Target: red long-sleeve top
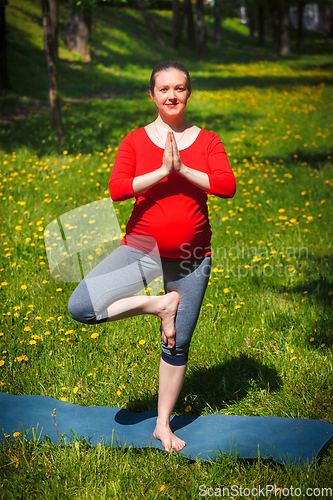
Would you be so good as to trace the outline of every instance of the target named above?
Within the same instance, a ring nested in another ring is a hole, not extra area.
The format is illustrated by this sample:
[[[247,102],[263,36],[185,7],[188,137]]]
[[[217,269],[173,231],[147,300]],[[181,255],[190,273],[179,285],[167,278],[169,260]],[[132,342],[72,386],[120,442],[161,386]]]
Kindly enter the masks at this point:
[[[135,197],[136,199],[130,219],[126,227],[126,235],[121,244],[129,244],[144,251],[150,251],[145,235],[156,240],[161,258],[178,260],[197,259],[210,254],[211,230],[208,217],[207,194],[212,194],[224,198],[234,197],[236,186],[235,177],[229,164],[225,150],[217,134],[201,129],[194,143],[180,152],[182,162],[188,167],[207,173],[211,190],[206,191],[192,183],[175,171],[152,187],[139,194],[133,194],[133,178],[161,168],[164,150],[153,143],[143,127],[128,134],[120,145],[110,179],[109,185],[111,197],[114,201],[120,201]]]

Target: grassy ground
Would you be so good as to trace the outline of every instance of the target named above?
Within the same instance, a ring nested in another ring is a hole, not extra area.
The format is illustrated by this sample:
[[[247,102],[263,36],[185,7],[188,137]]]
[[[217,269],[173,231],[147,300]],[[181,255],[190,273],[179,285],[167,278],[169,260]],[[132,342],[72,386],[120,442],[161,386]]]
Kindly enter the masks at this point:
[[[238,189],[234,199],[226,201],[212,196],[209,200],[212,230],[213,270],[190,354],[189,370],[175,412],[196,415],[222,413],[321,419],[333,423],[332,302],[332,115],[331,56],[320,35],[310,34],[302,51],[294,47],[293,56],[274,62],[268,46],[260,48],[246,38],[246,29],[236,20],[224,21],[224,44],[219,50],[210,45],[206,60],[200,61],[183,45],[178,52],[154,45],[137,11],[102,9],[95,11],[92,47],[93,64],[85,64],[60,46],[59,79],[66,139],[61,149],[53,143],[51,121],[47,109],[47,78],[39,4],[28,0],[14,0],[8,5],[10,76],[15,91],[0,97],[3,120],[0,130],[2,239],[0,290],[2,304],[0,380],[2,391],[14,394],[40,394],[82,405],[107,405],[141,411],[156,408],[158,385],[159,339],[157,318],[143,317],[96,327],[82,327],[70,318],[66,303],[76,283],[55,282],[48,269],[43,231],[50,222],[69,210],[108,196],[107,185],[119,142],[125,134],[153,119],[155,110],[147,95],[147,83],[152,66],[161,59],[178,58],[190,68],[195,88],[188,107],[188,120],[220,134],[237,177]],[[44,443],[28,443],[24,437],[9,436],[8,445],[0,447],[0,498],[159,498],[180,499],[199,498],[199,485],[216,487],[275,485],[280,488],[320,488],[332,485],[333,455],[331,450],[310,469],[284,468],[267,461],[242,462],[228,458],[212,463],[192,462],[153,450],[94,448],[82,442],[66,448]],[[167,40],[171,37],[170,13],[153,13]],[[121,227],[125,224],[131,209],[131,201],[115,204]],[[61,27],[65,20],[65,10],[61,14]]]

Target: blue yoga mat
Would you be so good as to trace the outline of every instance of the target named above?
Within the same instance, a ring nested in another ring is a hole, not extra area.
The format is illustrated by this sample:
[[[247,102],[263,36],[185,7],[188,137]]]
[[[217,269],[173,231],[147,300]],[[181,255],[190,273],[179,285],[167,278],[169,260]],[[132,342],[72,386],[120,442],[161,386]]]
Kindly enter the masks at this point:
[[[322,421],[307,419],[297,419],[278,417],[253,417],[215,414],[205,416],[195,417],[187,415],[172,417],[171,428],[176,435],[186,441],[186,445],[180,454],[189,459],[215,460],[228,454],[234,457],[247,459],[258,458],[271,458],[282,464],[289,465],[297,463],[301,465],[310,463],[324,452],[333,436],[333,425]],[[0,392],[0,441],[7,442],[3,434],[8,434],[12,437],[14,432],[21,432],[23,428],[28,434],[29,439],[33,438],[32,429],[38,429],[37,434],[42,440],[47,434],[53,443],[57,444],[57,434],[52,413],[55,408],[59,436],[63,435],[63,443],[67,444],[76,438],[83,438],[93,446],[101,442],[107,445],[131,446],[139,448],[148,447],[163,449],[161,443],[152,436],[157,414],[153,411],[138,413],[123,409],[100,406],[85,407],[65,402],[44,396],[14,395]]]

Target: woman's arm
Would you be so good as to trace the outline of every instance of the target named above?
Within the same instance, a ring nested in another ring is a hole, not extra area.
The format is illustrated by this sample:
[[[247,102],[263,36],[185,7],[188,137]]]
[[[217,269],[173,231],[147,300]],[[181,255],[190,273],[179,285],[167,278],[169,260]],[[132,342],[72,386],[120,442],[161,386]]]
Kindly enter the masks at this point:
[[[109,185],[111,197],[113,201],[123,201],[145,191],[159,182],[170,174],[173,169],[173,157],[170,137],[167,137],[166,145],[163,157],[162,166],[151,172],[139,176],[135,176],[136,166],[136,153],[134,144],[129,134],[122,142],[118,152],[114,167],[111,174]]]
[[[204,190],[209,194],[213,194],[223,198],[230,198],[234,196],[236,188],[236,180],[228,161],[224,148],[218,136],[212,141],[208,152],[209,173],[205,173],[189,167],[183,164],[175,139],[173,141],[174,163],[174,169],[181,175],[197,186]]]
[[[175,171],[184,177],[192,183],[201,188],[208,191],[210,190],[210,183],[208,175],[205,173],[191,168],[183,164],[177,145],[176,141],[172,133],[171,142],[173,153],[173,162]]]
[[[134,177],[133,182],[133,190],[134,194],[138,194],[148,189],[156,184],[166,177],[172,172],[173,168],[173,155],[171,137],[171,133],[169,133],[167,137],[166,144],[163,156],[163,161],[162,165],[159,169],[137,177]]]

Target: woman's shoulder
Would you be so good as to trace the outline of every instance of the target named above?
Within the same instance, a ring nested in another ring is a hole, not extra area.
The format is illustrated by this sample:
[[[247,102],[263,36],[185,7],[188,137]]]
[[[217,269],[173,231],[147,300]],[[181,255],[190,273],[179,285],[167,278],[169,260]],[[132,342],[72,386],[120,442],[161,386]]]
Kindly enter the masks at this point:
[[[219,136],[219,135],[212,131],[209,131],[205,129],[200,129],[200,132],[198,136],[199,141],[198,141],[201,145],[202,146],[206,148],[210,148],[222,142]]]
[[[123,140],[135,140],[139,138],[142,138],[143,135],[146,135],[144,126],[137,129],[134,129],[125,136]]]
[[[142,142],[144,138],[146,135],[144,127],[143,127],[130,131],[125,137],[124,136],[119,147],[123,148],[127,146],[134,148],[138,147]]]
[[[201,129],[201,134],[200,134],[202,138],[206,141],[220,140],[220,139],[219,135],[212,131],[209,131],[205,129]]]

